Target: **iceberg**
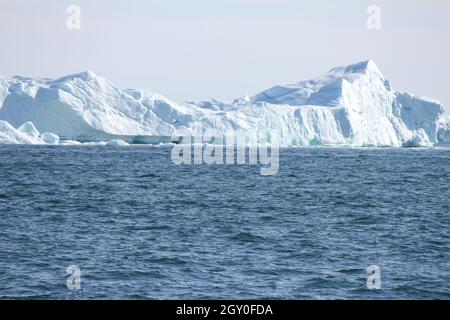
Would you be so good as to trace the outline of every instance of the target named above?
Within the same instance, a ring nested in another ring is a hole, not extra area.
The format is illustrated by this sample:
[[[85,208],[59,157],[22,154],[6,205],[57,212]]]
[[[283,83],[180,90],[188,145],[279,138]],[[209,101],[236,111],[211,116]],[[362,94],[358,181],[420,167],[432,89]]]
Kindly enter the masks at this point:
[[[48,132],[41,135],[32,122],[27,122],[23,124],[18,128],[14,128],[11,124],[6,121],[0,120],[0,144],[33,144],[31,145],[40,144],[44,145],[47,144],[59,144],[60,138],[56,135]]]
[[[394,90],[373,61],[369,61],[336,68],[317,78],[288,85],[278,85],[251,96],[247,96],[228,102],[218,100],[177,103],[151,91],[119,88],[104,78],[88,71],[55,79],[18,77],[8,78],[0,77],[0,119],[8,122],[11,127],[18,127],[25,123],[33,122],[37,132],[51,132],[64,140],[92,143],[110,141],[109,145],[122,145],[134,143],[169,143],[177,141],[176,137],[195,134],[196,123],[200,122],[203,132],[211,130],[223,136],[236,131],[259,131],[277,129],[280,135],[277,140],[284,146],[328,145],[333,146],[431,146],[450,136],[448,118],[443,118],[444,106],[435,100]],[[37,138],[34,130],[29,124],[17,131],[40,142],[50,143],[60,139]]]
[[[5,121],[0,120],[0,143],[3,144],[45,144],[43,140],[39,138],[39,133],[35,136],[35,129],[33,125],[29,123],[25,124],[18,129],[14,128],[12,125]]]

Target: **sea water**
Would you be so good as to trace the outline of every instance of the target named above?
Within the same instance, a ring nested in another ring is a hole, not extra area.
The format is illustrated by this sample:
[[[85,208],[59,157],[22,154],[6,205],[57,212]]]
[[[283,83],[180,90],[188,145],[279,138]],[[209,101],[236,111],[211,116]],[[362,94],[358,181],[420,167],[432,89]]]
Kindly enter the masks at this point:
[[[171,160],[171,147],[132,146],[128,147],[96,146],[0,146],[0,298],[71,299],[402,299],[450,299],[450,149],[395,149],[301,148],[280,150],[278,175],[261,177],[259,166],[175,165]],[[380,289],[368,287],[369,266],[379,267]],[[78,270],[79,289],[68,285],[71,275],[67,270]]]

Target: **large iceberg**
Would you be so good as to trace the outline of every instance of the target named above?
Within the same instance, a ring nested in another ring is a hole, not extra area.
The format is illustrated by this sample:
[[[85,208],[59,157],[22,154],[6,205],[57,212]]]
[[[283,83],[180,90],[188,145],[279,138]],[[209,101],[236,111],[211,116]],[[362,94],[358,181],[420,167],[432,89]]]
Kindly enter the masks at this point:
[[[196,122],[200,122],[203,130],[214,129],[216,133],[224,135],[239,131],[277,130],[280,135],[278,139],[283,146],[332,145],[367,146],[431,146],[447,136],[448,122],[442,118],[444,107],[436,101],[406,93],[395,91],[372,60],[333,69],[323,76],[310,80],[288,85],[279,85],[252,96],[247,96],[227,103],[218,100],[180,103],[173,102],[160,95],[144,90],[118,88],[107,80],[90,71],[54,79],[15,77],[7,79],[0,76],[0,119],[9,122],[14,128],[31,121],[38,131],[56,133],[61,139],[88,142],[115,140],[130,143],[149,143],[170,142],[176,137],[194,133]]]

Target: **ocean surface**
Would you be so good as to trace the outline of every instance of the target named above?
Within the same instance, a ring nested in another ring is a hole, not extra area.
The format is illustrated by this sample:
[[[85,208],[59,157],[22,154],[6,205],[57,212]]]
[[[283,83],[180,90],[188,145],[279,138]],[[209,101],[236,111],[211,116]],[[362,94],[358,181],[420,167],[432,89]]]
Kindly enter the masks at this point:
[[[279,174],[275,176],[260,176],[260,166],[215,165],[175,165],[170,160],[171,147],[134,146],[126,147],[85,146],[2,146],[0,150],[0,298],[67,299],[450,299],[450,149],[386,149],[302,148],[281,150]],[[81,290],[68,290],[66,269],[73,264],[81,269]],[[372,265],[380,267],[381,290],[367,289],[367,268]]]

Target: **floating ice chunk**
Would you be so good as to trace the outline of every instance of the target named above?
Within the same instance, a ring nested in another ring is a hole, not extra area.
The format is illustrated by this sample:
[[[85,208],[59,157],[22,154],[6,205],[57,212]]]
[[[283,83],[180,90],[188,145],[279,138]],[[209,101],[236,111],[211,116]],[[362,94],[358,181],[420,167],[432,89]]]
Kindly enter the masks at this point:
[[[59,144],[60,138],[59,136],[53,133],[45,132],[46,133],[42,133],[41,136],[40,136],[43,141],[48,144],[55,145]]]
[[[0,143],[5,144],[44,144],[44,140],[43,142],[42,139],[31,136],[18,130],[6,121],[0,120]]]
[[[72,140],[63,140],[61,141],[60,141],[59,145],[81,145],[82,143],[78,141]]]
[[[81,144],[84,146],[103,146],[107,145],[107,142],[103,141],[99,141],[101,142],[87,142]]]
[[[128,146],[130,145],[126,142],[122,140],[111,140],[107,142],[107,145],[110,146]]]

